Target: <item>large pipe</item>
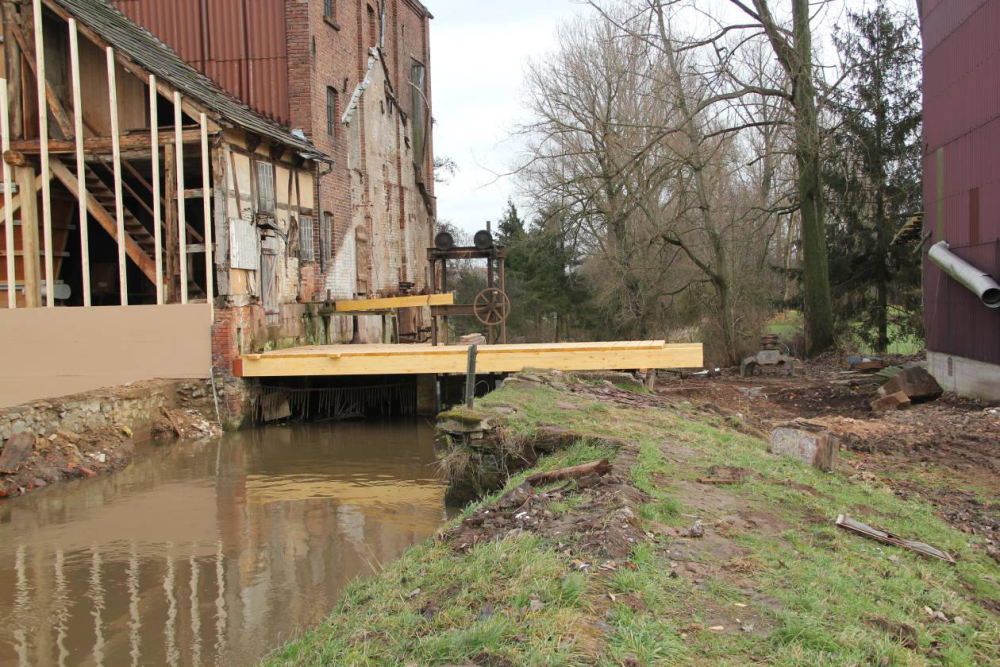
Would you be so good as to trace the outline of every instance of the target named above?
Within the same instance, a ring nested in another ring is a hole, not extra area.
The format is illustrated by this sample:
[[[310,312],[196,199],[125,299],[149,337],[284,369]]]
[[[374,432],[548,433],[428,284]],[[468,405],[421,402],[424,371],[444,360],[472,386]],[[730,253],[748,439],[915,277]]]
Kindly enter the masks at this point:
[[[932,246],[928,253],[929,258],[948,275],[977,295],[984,305],[993,309],[1000,308],[1000,285],[987,273],[975,267],[951,252],[947,241],[940,241]]]

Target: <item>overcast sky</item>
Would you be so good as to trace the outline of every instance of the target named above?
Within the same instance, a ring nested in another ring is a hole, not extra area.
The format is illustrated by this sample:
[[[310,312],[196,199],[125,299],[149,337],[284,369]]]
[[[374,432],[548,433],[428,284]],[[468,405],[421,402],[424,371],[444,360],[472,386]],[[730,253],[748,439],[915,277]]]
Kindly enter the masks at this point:
[[[520,146],[510,135],[519,123],[526,121],[523,81],[527,63],[554,50],[556,27],[576,14],[588,11],[578,0],[423,0],[435,18],[431,22],[431,68],[433,103],[435,156],[454,159],[459,171],[447,184],[437,184],[438,218],[471,232],[484,228],[486,220],[498,220],[510,195],[521,208],[530,208],[530,202],[517,201],[515,179],[501,175],[511,170]],[[814,24],[820,29],[843,23],[845,5],[857,10],[875,4],[875,0],[843,0],[824,7],[829,13]],[[890,0],[890,5],[909,10],[914,0]],[[733,11],[729,2],[710,3],[714,10]]]

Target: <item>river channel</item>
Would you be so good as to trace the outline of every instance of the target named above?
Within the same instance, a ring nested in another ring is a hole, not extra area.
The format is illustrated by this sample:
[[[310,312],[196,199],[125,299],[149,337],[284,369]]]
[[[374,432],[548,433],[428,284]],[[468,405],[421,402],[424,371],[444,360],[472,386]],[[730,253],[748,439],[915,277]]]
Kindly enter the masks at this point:
[[[434,476],[434,428],[422,420],[389,423],[351,422],[274,427],[231,433],[213,441],[144,446],[134,465],[111,476],[63,484],[0,503],[0,666],[253,665],[275,647],[329,616],[349,582],[400,556],[407,547],[430,536],[447,518],[443,484]]]

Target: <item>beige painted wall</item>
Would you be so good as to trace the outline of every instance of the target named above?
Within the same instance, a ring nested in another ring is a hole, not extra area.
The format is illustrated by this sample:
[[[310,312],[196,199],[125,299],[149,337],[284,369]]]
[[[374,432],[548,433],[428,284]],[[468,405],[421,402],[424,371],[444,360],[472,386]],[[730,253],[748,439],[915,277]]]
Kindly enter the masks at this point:
[[[53,398],[128,382],[158,378],[208,378],[211,359],[210,307],[206,304],[157,305],[89,307],[0,310],[0,407],[8,407],[41,398]]]

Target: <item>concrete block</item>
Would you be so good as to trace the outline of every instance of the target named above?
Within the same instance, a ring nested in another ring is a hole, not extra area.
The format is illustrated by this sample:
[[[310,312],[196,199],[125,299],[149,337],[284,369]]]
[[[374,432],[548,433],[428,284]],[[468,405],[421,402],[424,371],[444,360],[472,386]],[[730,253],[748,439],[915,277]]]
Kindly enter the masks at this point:
[[[798,459],[821,470],[831,471],[836,468],[840,440],[821,426],[807,422],[796,422],[775,429],[771,435],[768,447],[768,451],[774,454]]]
[[[903,391],[899,391],[876,399],[870,403],[873,412],[877,413],[881,413],[909,408],[911,404],[910,398]]]

